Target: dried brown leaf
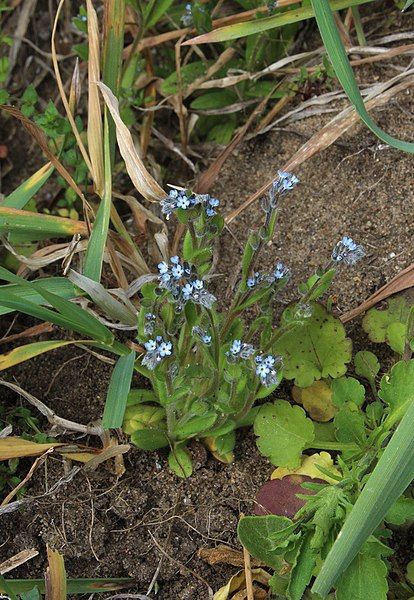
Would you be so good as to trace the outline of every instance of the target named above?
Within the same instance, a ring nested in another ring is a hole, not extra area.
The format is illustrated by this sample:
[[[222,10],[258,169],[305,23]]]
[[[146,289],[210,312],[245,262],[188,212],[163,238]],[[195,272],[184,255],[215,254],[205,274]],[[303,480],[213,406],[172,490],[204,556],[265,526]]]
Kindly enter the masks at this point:
[[[146,199],[150,201],[159,201],[166,197],[165,192],[147,170],[142,161],[135,147],[131,133],[120,117],[118,101],[110,89],[101,82],[98,84],[107,106],[115,123],[116,129],[116,135],[120,152],[125,162],[127,171],[137,191]]]
[[[104,168],[103,145],[103,137],[102,116],[99,91],[96,84],[100,81],[100,48],[99,31],[97,15],[91,0],[87,0],[88,44],[88,117],[87,131],[88,148],[92,169],[92,174],[95,185],[96,192],[101,196],[104,188]]]
[[[67,595],[66,574],[63,556],[59,552],[52,550],[48,545],[47,547],[48,566],[45,575],[45,596],[46,600],[66,600]]]

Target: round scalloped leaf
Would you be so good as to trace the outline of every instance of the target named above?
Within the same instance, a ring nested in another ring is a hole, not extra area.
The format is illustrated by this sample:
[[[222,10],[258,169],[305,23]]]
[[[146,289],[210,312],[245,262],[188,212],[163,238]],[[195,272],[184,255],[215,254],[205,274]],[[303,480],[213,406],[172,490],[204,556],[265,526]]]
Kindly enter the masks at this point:
[[[275,345],[274,351],[282,356],[284,360],[284,377],[288,379],[294,379],[297,386],[302,387],[310,387],[315,380],[329,377],[336,378],[346,374],[346,364],[350,362],[352,354],[352,344],[350,339],[346,337],[345,329],[341,322],[330,314],[320,304],[313,304],[313,313],[311,317],[282,336]]]
[[[306,415],[303,409],[298,406],[293,406],[285,400],[278,400],[273,404],[265,404],[260,409],[254,422],[254,432],[258,436],[257,443],[260,452],[270,460],[274,465],[292,468],[297,468],[300,464],[302,451],[314,438],[314,427],[312,422]]]
[[[380,369],[380,364],[378,359],[374,353],[367,351],[362,350],[362,351],[357,352],[354,358],[355,373],[361,377],[363,377],[369,381],[374,381]]]
[[[369,310],[363,319],[362,324],[364,330],[372,341],[378,343],[386,343],[395,351],[402,354],[404,350],[405,340],[410,307],[407,301],[402,295],[388,300],[386,309],[373,308]]]
[[[332,395],[333,404],[339,407],[345,406],[350,403],[352,403],[359,407],[364,403],[365,397],[365,388],[355,378],[349,377],[342,377],[332,382]]]
[[[407,361],[400,361],[393,366],[389,375],[384,375],[381,381],[381,385],[379,393],[380,398],[389,405],[390,410],[390,414],[398,413],[398,420],[402,417],[410,404],[414,399],[414,359]]]

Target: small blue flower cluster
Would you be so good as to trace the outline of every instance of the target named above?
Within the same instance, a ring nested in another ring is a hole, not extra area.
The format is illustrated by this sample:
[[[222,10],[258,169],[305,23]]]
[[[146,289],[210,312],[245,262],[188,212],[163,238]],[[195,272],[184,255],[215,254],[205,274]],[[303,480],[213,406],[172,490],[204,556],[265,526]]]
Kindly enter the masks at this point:
[[[282,358],[278,356],[276,357],[270,355],[264,356],[258,355],[255,359],[256,366],[255,371],[261,382],[261,384],[267,387],[275,384],[279,382],[281,375],[280,371],[283,364]],[[230,363],[240,359],[246,360],[252,357],[256,352],[252,344],[243,343],[240,339],[235,339],[232,343],[228,352],[226,352],[227,359]]]
[[[210,345],[212,340],[212,336],[205,330],[198,326],[194,326],[192,329],[192,334],[200,339],[202,343],[206,345]]]
[[[144,345],[147,352],[142,361],[142,365],[146,367],[151,370],[154,370],[157,365],[165,358],[172,354],[172,342],[164,340],[162,336],[158,336],[154,339],[149,339]]]
[[[290,274],[289,270],[282,262],[277,263],[273,273],[269,274],[262,274],[259,272],[255,272],[253,276],[247,279],[247,287],[252,288],[263,282],[268,283],[266,284],[271,285],[283,279],[287,278]]]
[[[277,204],[278,198],[290,191],[299,183],[299,179],[294,175],[290,173],[283,171],[277,171],[277,178],[273,181],[269,190],[267,198],[264,200],[263,205],[265,212],[268,212],[276,208]]]
[[[242,343],[240,339],[235,339],[232,343],[229,350],[226,354],[227,358],[232,362],[238,358],[245,359],[249,358],[254,354],[255,350],[251,344]]]
[[[336,245],[333,250],[331,257],[332,261],[339,263],[343,262],[348,265],[353,265],[365,256],[365,251],[362,245],[356,244],[350,237],[344,236]]]
[[[187,210],[199,205],[204,206],[206,217],[212,217],[217,214],[217,210],[216,210],[220,203],[218,199],[214,198],[207,194],[195,194],[185,190],[173,188],[165,199],[160,202],[162,213],[166,215],[166,219],[168,220],[173,212],[177,209]]]
[[[280,370],[283,365],[282,357],[275,357],[270,354],[266,356],[256,356],[256,375],[260,378],[261,384],[267,387],[277,384],[280,380]],[[278,373],[277,368],[280,368]]]
[[[145,316],[145,321],[144,331],[145,335],[151,335],[153,332],[156,319],[156,315],[152,313],[146,313]]]
[[[182,23],[184,27],[189,27],[193,25],[193,22],[192,7],[191,3],[187,3],[185,6],[185,12],[183,16],[181,18],[181,23]]]
[[[178,305],[180,311],[186,302],[191,301],[204,307],[210,309],[216,300],[215,296],[207,291],[204,286],[204,281],[197,278],[192,278],[192,268],[186,263],[181,263],[178,256],[174,256],[170,258],[170,265],[164,261],[158,264],[159,278],[159,282],[160,288],[168,290],[171,293],[173,301]]]

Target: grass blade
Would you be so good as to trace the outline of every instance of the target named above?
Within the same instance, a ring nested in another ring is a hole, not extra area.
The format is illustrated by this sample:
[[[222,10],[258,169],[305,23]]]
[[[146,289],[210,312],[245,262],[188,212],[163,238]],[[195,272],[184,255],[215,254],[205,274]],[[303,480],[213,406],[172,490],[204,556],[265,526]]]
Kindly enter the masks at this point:
[[[128,354],[119,358],[113,370],[108,390],[104,411],[102,424],[104,429],[108,429],[121,427],[122,425],[128,394],[130,390],[132,377],[134,368],[135,356],[135,352],[133,351]]]
[[[49,449],[65,445],[66,444],[57,442],[47,443],[39,443],[21,438],[16,436],[9,436],[5,438],[0,438],[0,461],[4,461],[17,458],[39,456]],[[1,590],[1,583],[0,585],[0,592]]]
[[[67,578],[67,594],[90,594],[104,592],[114,591],[126,588],[132,586],[134,581],[132,578],[115,578],[79,579]],[[0,593],[7,593],[6,586],[16,594],[21,594],[31,590],[36,586],[41,594],[45,592],[44,579],[4,579],[0,579]]]
[[[304,6],[299,8],[263,18],[245,22],[237,23],[219,28],[186,41],[181,45],[197,45],[207,43],[221,42],[259,33],[278,27],[282,27],[289,24],[306,20],[315,16],[314,9],[310,6]],[[334,11],[370,2],[374,0],[331,0],[330,5]]]
[[[101,277],[104,253],[107,239],[110,216],[111,212],[112,196],[111,163],[109,149],[109,132],[107,119],[105,116],[104,152],[105,156],[104,158],[105,166],[103,196],[98,210],[89,241],[85,261],[84,272],[85,276],[95,281],[99,282]]]
[[[17,209],[22,209],[47,181],[54,170],[54,168],[49,162],[31,176],[10,194],[5,199],[2,203],[2,206]]]
[[[129,130],[122,120],[119,111],[119,104],[117,99],[108,87],[102,83],[99,84],[102,95],[115,123],[116,129],[116,135],[120,152],[124,160],[127,171],[134,185],[138,191],[145,198],[150,201],[158,201],[166,197],[166,193],[164,191],[146,169],[135,147],[133,139]]]
[[[45,301],[53,306],[58,312],[53,311],[16,296],[8,290],[4,291],[0,285],[0,305],[15,309],[45,321],[49,321],[63,327],[77,332],[109,345],[113,342],[114,337],[110,330],[97,319],[89,313],[75,304],[48,291],[43,286],[38,284],[36,291],[43,297]],[[23,285],[30,289],[32,284],[8,271],[4,268],[0,266],[0,278],[11,283],[15,283]]]
[[[88,150],[92,168],[92,174],[97,194],[101,197],[104,187],[104,169],[102,116],[99,93],[99,90],[96,84],[100,79],[100,46],[99,31],[97,15],[91,0],[87,0],[88,49],[88,119],[87,128]]]
[[[46,287],[52,293],[64,298],[69,299],[76,297],[78,295],[73,284],[65,278],[55,277],[57,278],[45,278],[36,280],[31,282],[31,287],[27,289],[27,286],[19,284],[8,284],[0,286],[0,293],[6,294],[10,293],[24,300],[40,305],[45,303],[44,298],[37,291],[37,287],[38,285]],[[0,316],[14,311],[10,309],[0,306]]]
[[[103,82],[113,93],[117,97],[119,94],[119,87],[121,78],[122,56],[124,45],[125,2],[125,0],[106,0],[104,4],[104,13],[103,72]],[[116,139],[115,128],[115,124],[111,116],[109,119],[109,141],[111,161],[111,167],[113,166],[115,157],[115,143]]]
[[[58,552],[53,550],[48,546],[47,547],[48,567],[45,574],[45,596],[46,600],[66,600],[67,596],[67,580],[64,559],[62,555]]]
[[[356,556],[362,545],[378,526],[392,505],[403,493],[414,478],[414,403],[412,403],[405,414],[357,500],[333,546],[330,551],[312,588],[313,592],[325,597],[340,576]]]
[[[84,344],[89,342],[89,340],[67,340],[63,341],[50,340],[46,341],[34,342],[33,343],[22,345],[4,354],[0,354],[0,371],[3,371],[11,367],[26,361],[34,357],[58,348],[72,344],[78,343],[82,343]]]
[[[337,76],[345,92],[357,111],[361,119],[374,134],[385,143],[400,150],[405,151],[410,153],[414,153],[414,143],[406,142],[398,139],[388,134],[381,129],[370,116],[367,111],[356,81],[344,47],[337,28],[332,11],[334,2],[330,6],[328,0],[311,0],[312,5],[322,39],[329,57],[334,68]]]
[[[0,233],[23,232],[32,235],[34,239],[44,239],[52,237],[63,237],[72,236],[76,234],[87,235],[87,228],[84,222],[51,215],[45,215],[32,212],[4,206],[0,206]]]

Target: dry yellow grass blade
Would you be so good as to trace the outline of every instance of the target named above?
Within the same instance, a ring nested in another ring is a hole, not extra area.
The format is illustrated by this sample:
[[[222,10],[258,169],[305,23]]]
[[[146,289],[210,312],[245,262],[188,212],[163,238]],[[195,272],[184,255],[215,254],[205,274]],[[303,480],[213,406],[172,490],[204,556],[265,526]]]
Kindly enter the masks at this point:
[[[125,162],[127,171],[137,191],[146,199],[153,202],[162,200],[167,195],[156,181],[147,170],[142,161],[135,147],[131,133],[120,117],[118,101],[110,89],[101,82],[98,84],[106,104],[115,123],[117,140],[120,152]]]
[[[65,0],[60,0],[56,13],[52,29],[51,44],[52,61],[60,96],[75,137],[80,151],[87,166],[92,175],[93,171],[90,159],[81,138],[71,111],[64,87],[60,72],[57,56],[55,40],[57,26],[60,14]]]
[[[47,547],[48,567],[45,574],[45,596],[46,600],[66,600],[67,594],[67,579],[63,556],[59,552],[52,550],[48,545]]]
[[[59,447],[65,445],[62,443],[47,443],[41,444],[18,437],[14,436],[5,437],[0,439],[0,461],[3,461],[15,458],[20,458],[32,456],[39,456],[51,448]]]
[[[100,54],[99,31],[97,15],[91,0],[87,0],[86,4],[87,8],[88,30],[88,45],[89,49],[88,58],[88,118],[87,133],[89,157],[91,161],[92,175],[95,184],[95,188],[98,195],[102,196],[104,185],[103,131],[102,122],[102,116],[98,86],[96,84],[100,79]]]

